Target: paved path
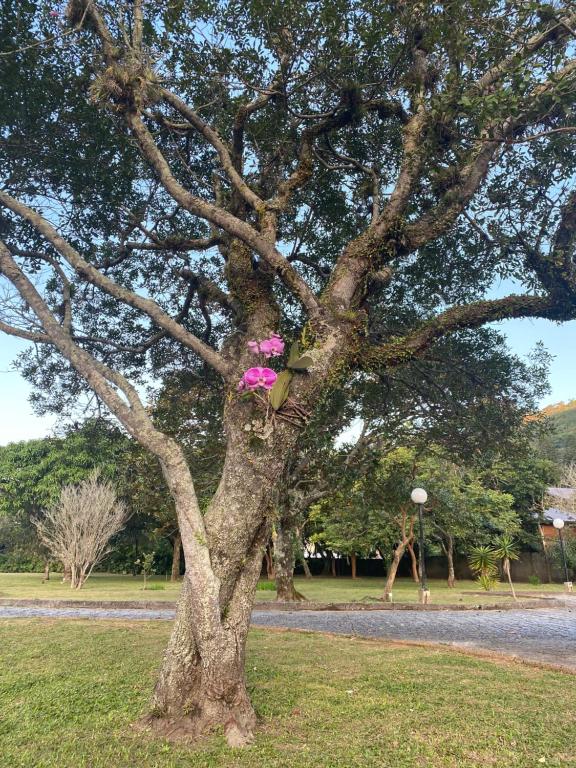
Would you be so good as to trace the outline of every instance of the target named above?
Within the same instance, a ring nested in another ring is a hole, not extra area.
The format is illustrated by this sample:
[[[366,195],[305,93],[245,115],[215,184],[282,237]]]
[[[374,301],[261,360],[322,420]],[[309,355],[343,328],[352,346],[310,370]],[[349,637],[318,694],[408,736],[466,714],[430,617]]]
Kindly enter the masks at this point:
[[[341,611],[254,611],[253,624],[260,626],[301,629],[377,638],[444,643],[489,650],[514,655],[530,660],[549,662],[576,669],[576,608],[561,609],[488,611],[445,611],[431,612],[409,611],[371,611],[367,612]],[[42,617],[144,620],[157,619],[171,619],[174,614],[173,610],[112,609],[72,608],[51,609],[39,607],[0,606],[0,619]]]

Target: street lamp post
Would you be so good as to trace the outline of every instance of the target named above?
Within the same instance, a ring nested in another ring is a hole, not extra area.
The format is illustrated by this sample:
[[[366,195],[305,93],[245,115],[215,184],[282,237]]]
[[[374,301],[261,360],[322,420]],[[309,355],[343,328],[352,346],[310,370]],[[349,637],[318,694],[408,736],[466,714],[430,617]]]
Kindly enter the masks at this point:
[[[573,592],[573,585],[569,578],[566,555],[565,546],[563,535],[564,521],[560,518],[553,519],[553,526],[557,529],[560,543],[565,577],[564,585],[566,592]]]
[[[430,592],[428,587],[425,563],[424,528],[423,519],[423,506],[426,502],[428,497],[427,492],[421,488],[414,488],[411,493],[411,500],[418,506],[419,528],[419,560],[420,576],[421,582],[419,592],[419,602],[426,605],[430,599]]]

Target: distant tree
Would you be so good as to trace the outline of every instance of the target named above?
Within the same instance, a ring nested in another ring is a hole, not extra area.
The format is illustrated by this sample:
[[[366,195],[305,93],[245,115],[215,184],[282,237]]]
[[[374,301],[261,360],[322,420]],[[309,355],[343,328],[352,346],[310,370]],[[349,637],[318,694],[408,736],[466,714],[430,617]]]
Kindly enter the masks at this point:
[[[495,490],[483,484],[481,475],[477,468],[454,460],[438,449],[422,457],[418,465],[417,482],[422,484],[428,492],[427,514],[434,531],[434,537],[438,540],[447,559],[448,573],[448,587],[455,586],[454,552],[457,546],[461,551],[472,545],[477,545],[490,539],[494,532],[517,532],[520,526],[519,518],[513,508],[514,498],[510,494]]]
[[[98,467],[103,478],[119,480],[126,463],[130,441],[122,432],[102,419],[90,419],[80,426],[74,425],[64,436],[14,443],[0,447],[0,515],[8,538],[4,540],[5,545],[19,552],[20,562],[25,566],[27,560],[45,560],[45,577],[48,573],[48,553],[39,541],[31,517],[41,517],[43,511],[55,504],[64,486],[76,484],[87,478]]]
[[[484,457],[478,456],[478,464],[482,484],[497,491],[511,495],[513,499],[513,508],[520,521],[520,528],[516,534],[520,544],[538,550],[542,544],[538,528],[538,520],[541,514],[543,500],[548,487],[558,482],[561,468],[552,461],[539,455],[537,447],[531,439],[530,432],[516,443],[512,442],[506,449],[484,461]]]
[[[545,417],[548,430],[539,438],[538,447],[541,454],[559,465],[565,465],[576,461],[576,399],[568,402],[555,404],[544,408],[541,413]]]
[[[46,511],[42,518],[33,518],[33,523],[37,530],[39,538],[54,558],[60,560],[70,571],[71,588],[80,589],[90,575],[93,569],[110,550],[111,539],[123,528],[128,517],[128,512],[123,503],[118,501],[113,486],[109,481],[101,479],[98,472],[94,472],[88,479],[75,486],[67,486],[62,489],[58,502]]]

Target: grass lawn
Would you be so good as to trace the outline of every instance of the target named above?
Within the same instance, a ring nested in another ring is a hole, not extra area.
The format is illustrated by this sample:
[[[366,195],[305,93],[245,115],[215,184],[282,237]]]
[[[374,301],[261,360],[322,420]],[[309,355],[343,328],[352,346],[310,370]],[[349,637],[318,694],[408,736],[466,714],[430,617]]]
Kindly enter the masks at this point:
[[[153,577],[150,581],[152,589],[144,591],[141,577],[94,573],[80,591],[73,590],[66,584],[62,584],[60,574],[53,574],[50,581],[43,583],[41,574],[20,574],[0,573],[0,597],[15,598],[41,598],[97,600],[149,600],[174,601],[178,596],[179,584],[172,584],[163,577]],[[311,581],[297,576],[295,585],[308,599],[323,602],[350,602],[381,598],[384,586],[384,578],[361,578],[354,580],[347,578],[314,577]],[[510,596],[501,596],[490,593],[471,594],[480,590],[474,581],[460,581],[454,589],[449,589],[445,581],[430,580],[432,603],[491,604],[510,601]],[[418,602],[418,586],[409,579],[397,579],[393,594],[395,602]],[[554,592],[561,593],[564,588],[559,584],[534,586],[526,583],[516,585],[519,596],[523,592],[549,594]],[[274,590],[258,589],[257,600],[273,600],[277,596]],[[507,585],[500,584],[497,591],[507,591]],[[261,586],[266,586],[266,582],[261,582]]]
[[[199,749],[156,741],[130,728],[145,708],[169,629],[168,622],[135,623],[21,620],[0,622],[0,768],[332,768],[446,768],[575,766],[576,690],[572,676],[530,667],[469,657],[441,649],[420,648],[300,633],[256,631],[251,632],[247,666],[253,698],[261,723],[254,746],[241,751],[227,749],[220,734],[211,738]]]

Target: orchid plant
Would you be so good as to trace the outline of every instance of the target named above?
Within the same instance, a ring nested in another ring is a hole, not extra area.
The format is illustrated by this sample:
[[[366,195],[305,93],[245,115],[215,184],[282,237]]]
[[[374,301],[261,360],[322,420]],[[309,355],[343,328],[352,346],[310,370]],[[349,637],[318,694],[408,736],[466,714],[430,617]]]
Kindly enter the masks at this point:
[[[309,368],[313,361],[312,357],[301,349],[300,345],[297,340],[291,347],[286,369],[278,373],[268,366],[259,366],[251,367],[245,371],[238,384],[237,389],[239,393],[252,394],[266,406],[269,426],[273,428],[275,414],[288,421],[299,423],[307,421],[308,415],[306,411],[293,400],[289,398],[289,387],[294,371],[304,372]],[[285,342],[279,334],[273,332],[269,337],[260,341],[253,340],[247,341],[247,346],[252,354],[260,356],[266,360],[276,357],[281,357],[285,351]],[[261,397],[261,389],[267,394],[267,398]],[[272,419],[268,419],[270,406],[272,410]],[[270,433],[270,429],[265,429],[266,437]]]

